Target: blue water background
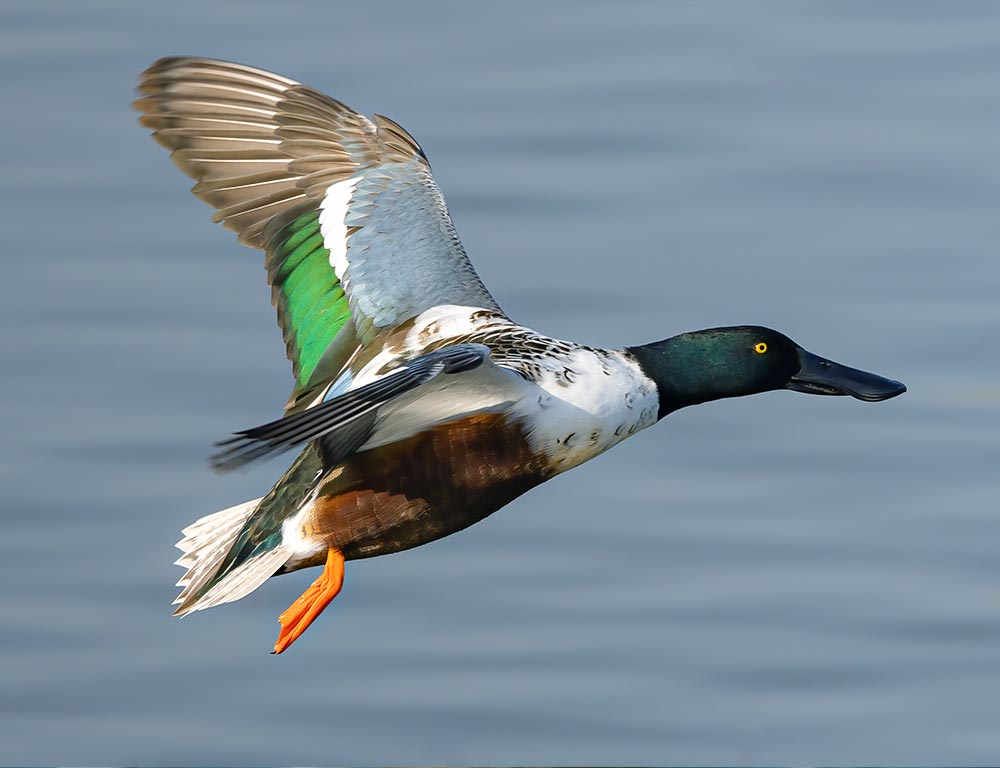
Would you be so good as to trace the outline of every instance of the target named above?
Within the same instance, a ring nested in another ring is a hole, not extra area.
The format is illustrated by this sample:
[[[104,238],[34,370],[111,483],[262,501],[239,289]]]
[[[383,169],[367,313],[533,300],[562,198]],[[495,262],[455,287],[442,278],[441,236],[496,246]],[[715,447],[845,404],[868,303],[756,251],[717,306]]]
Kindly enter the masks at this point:
[[[996,763],[1000,746],[1000,5],[981,3],[295,3],[4,2],[0,8],[0,219],[3,230],[0,333],[0,764]],[[180,621],[170,617],[178,530],[201,515],[262,494],[284,467],[280,459],[246,474],[215,476],[205,462],[214,439],[278,415],[291,383],[259,256],[218,227],[129,109],[137,72],[164,54],[208,55],[270,68],[321,88],[360,110],[393,116],[423,143],[478,271],[511,317],[550,334],[608,347],[644,342],[695,328],[748,322],[776,326],[816,353],[904,380],[911,392],[884,405],[782,392],[684,410],[583,468],[546,484],[470,530],[412,552],[349,564],[345,592],[289,654],[269,656],[278,614],[315,576],[308,571],[272,581],[246,600]]]

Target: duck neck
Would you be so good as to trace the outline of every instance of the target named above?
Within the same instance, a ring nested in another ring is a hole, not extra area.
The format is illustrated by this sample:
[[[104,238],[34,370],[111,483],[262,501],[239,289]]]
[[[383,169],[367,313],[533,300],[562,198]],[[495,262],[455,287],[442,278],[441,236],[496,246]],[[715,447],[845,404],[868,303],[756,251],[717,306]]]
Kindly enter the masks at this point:
[[[720,334],[712,330],[687,333],[649,344],[625,348],[638,363],[644,374],[656,384],[659,395],[658,419],[685,407],[725,398],[749,394],[732,375],[728,367],[729,360],[720,347]]]

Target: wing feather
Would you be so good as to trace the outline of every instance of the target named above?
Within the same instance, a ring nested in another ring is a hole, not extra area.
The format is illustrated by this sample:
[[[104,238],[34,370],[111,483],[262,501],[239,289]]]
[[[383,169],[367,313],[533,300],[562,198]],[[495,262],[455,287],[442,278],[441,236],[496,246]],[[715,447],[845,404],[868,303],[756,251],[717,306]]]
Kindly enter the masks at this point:
[[[170,153],[176,165],[197,181],[192,192],[217,210],[212,219],[237,232],[242,243],[265,250],[272,295],[297,383],[289,405],[295,407],[297,396],[315,388],[316,379],[334,377],[359,345],[424,310],[440,304],[461,304],[500,310],[469,263],[419,144],[396,122],[377,114],[372,121],[332,98],[282,76],[238,64],[205,59],[179,57],[159,60],[141,75],[136,107],[142,114],[140,121]],[[327,193],[338,183],[354,179],[353,195],[332,197]],[[315,222],[321,207],[341,206],[328,212],[329,234]],[[337,354],[323,354],[337,338]],[[293,279],[300,268],[304,279]],[[342,266],[340,275],[330,263]]]
[[[229,471],[255,460],[281,452],[306,442],[325,436],[326,460],[330,467],[346,458],[367,440],[375,423],[375,413],[379,407],[442,374],[459,373],[478,367],[489,357],[489,351],[485,346],[477,344],[462,344],[436,350],[413,360],[372,383],[347,392],[306,410],[263,425],[238,432],[235,437],[219,443],[224,449],[212,457],[213,466],[219,471]]]

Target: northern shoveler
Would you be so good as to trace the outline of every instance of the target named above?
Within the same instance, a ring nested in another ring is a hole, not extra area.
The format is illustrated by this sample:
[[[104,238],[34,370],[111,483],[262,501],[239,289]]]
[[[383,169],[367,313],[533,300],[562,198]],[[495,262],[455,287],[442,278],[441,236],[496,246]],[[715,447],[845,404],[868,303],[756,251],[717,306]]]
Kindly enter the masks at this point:
[[[470,526],[547,479],[583,463],[683,406],[779,389],[880,401],[905,392],[903,384],[813,356],[780,332],[752,325],[695,331],[645,345],[609,351],[549,338],[509,319],[482,283],[466,255],[420,145],[394,121],[376,114],[371,121],[336,100],[289,79],[238,64],[194,58],[165,58],[141,75],[140,121],[186,173],[198,181],[192,192],[217,209],[213,219],[238,233],[240,242],[264,251],[269,283],[296,380],[282,419],[237,433],[212,460],[223,471],[289,448],[304,446],[288,471],[265,496],[202,518],[183,531],[178,615],[241,599],[273,575],[324,564],[323,574],[281,615],[276,654],[286,650],[341,590],[345,561],[413,548]]]

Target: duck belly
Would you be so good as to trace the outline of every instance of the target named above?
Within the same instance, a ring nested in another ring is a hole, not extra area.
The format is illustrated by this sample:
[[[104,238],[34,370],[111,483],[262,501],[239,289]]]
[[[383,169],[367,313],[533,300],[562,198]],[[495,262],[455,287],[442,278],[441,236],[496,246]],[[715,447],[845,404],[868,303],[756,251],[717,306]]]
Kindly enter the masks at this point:
[[[506,413],[479,413],[432,427],[408,438],[355,454],[322,479],[313,501],[301,522],[302,539],[338,548],[346,559],[359,559],[401,551],[444,537],[479,521],[549,477],[548,462],[534,451],[521,423]],[[298,567],[315,564],[303,561]]]

